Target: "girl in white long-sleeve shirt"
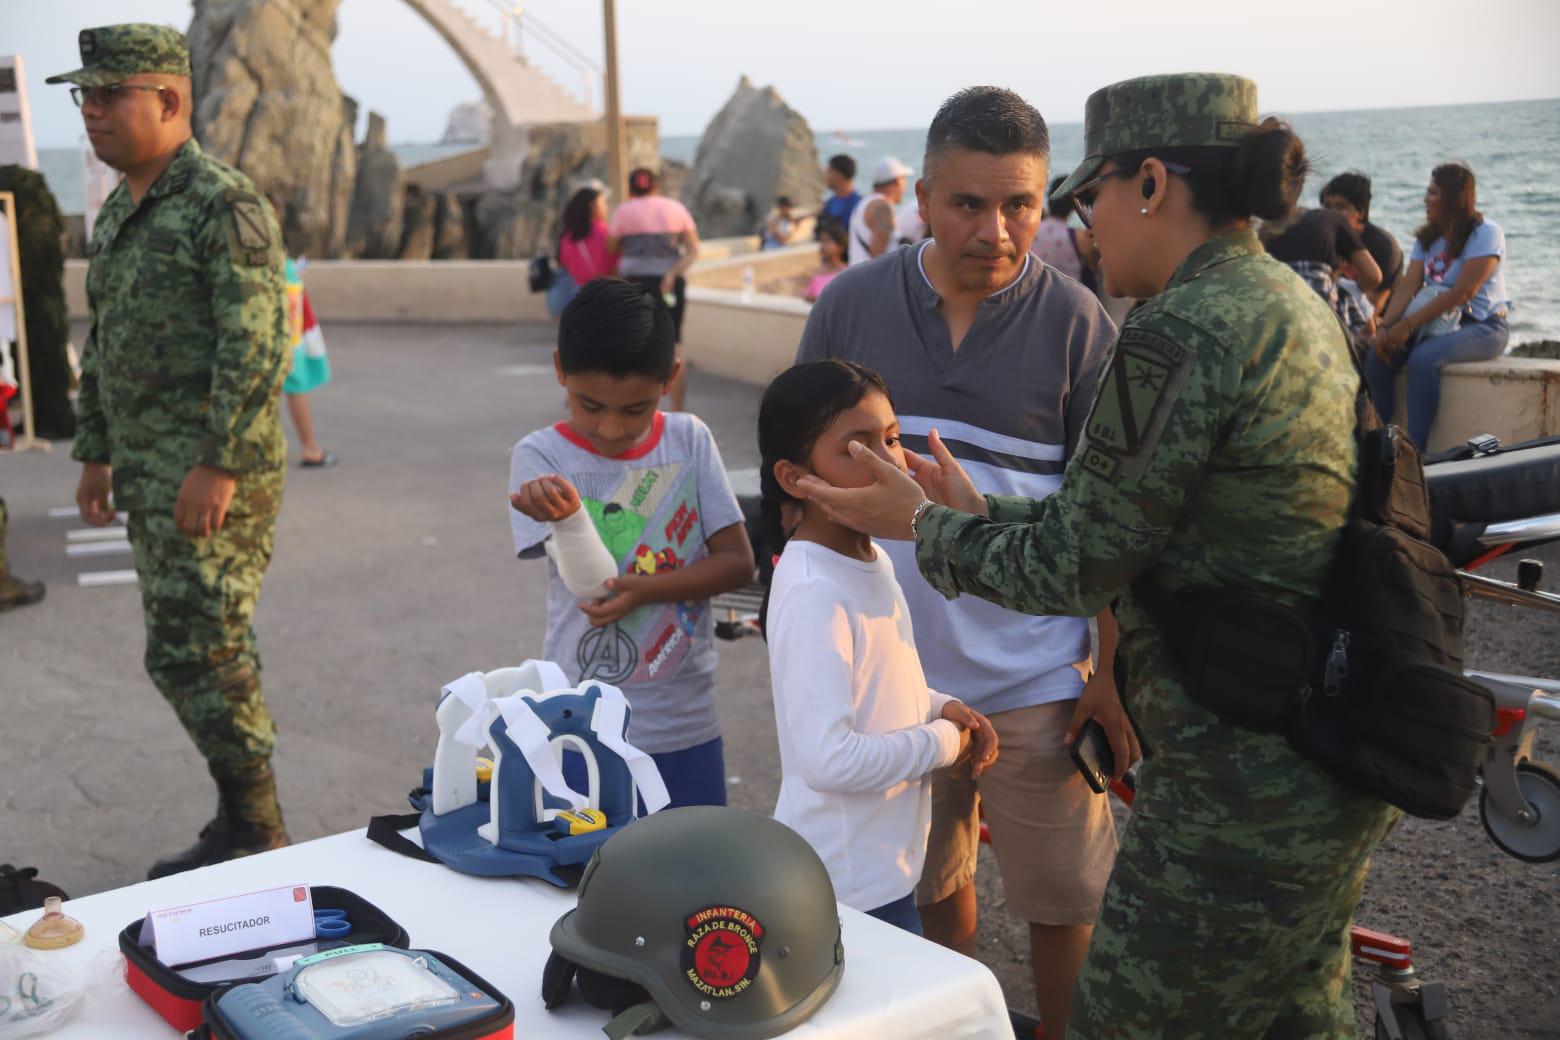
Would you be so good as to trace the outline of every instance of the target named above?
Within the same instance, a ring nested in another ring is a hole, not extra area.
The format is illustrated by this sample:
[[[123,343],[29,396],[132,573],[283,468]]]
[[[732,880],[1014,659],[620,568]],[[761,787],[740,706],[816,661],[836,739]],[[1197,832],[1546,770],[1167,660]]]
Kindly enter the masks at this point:
[[[782,771],[775,816],[807,838],[827,866],[839,901],[920,934],[913,893],[922,868],[930,822],[929,771],[953,764],[973,741],[972,768],[979,774],[996,756],[996,738],[989,722],[959,701],[928,688],[915,648],[909,613],[889,559],[867,538],[827,519],[819,506],[800,500],[795,481],[811,472],[839,487],[862,483],[859,466],[850,457],[849,444],[856,440],[902,469],[907,467],[891,402],[881,378],[859,365],[833,360],[794,366],[771,383],[761,403],[759,421],[765,542],[785,546],[772,581],[765,617]]]

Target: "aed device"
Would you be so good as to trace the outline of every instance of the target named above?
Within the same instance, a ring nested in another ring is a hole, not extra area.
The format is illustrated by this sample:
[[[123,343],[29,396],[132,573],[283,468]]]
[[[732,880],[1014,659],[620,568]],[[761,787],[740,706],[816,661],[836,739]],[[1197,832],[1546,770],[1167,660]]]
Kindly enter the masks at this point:
[[[346,947],[306,957],[285,972],[260,982],[229,987],[211,996],[202,1010],[209,1036],[222,1040],[401,1040],[408,1037],[472,1040],[513,1040],[514,1006],[504,995],[448,956],[424,950],[407,950],[375,943]]]

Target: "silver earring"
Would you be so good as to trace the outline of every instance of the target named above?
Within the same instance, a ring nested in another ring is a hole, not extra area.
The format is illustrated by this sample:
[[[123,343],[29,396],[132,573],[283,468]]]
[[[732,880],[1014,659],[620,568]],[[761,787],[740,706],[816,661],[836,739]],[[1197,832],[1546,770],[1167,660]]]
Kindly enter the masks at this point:
[[[1140,209],[1140,215],[1148,216],[1149,210],[1145,207]]]

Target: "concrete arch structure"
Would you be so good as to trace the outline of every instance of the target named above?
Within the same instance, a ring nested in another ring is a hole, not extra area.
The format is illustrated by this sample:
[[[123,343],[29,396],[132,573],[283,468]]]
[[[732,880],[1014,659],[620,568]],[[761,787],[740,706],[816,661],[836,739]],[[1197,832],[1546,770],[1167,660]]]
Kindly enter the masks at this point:
[[[494,116],[492,158],[487,165],[486,178],[493,187],[511,188],[518,182],[519,166],[525,155],[525,128],[538,123],[585,122],[601,119],[601,113],[577,99],[554,80],[518,56],[509,42],[448,0],[404,0],[407,5],[421,17],[444,39],[472,74]]]

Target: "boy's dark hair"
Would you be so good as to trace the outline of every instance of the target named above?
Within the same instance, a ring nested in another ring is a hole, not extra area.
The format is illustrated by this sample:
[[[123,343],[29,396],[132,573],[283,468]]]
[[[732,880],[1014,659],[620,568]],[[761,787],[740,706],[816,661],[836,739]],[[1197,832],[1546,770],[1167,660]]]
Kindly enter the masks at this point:
[[[958,148],[1002,156],[1018,153],[1030,153],[1049,163],[1050,143],[1047,125],[1038,110],[1013,91],[993,86],[976,86],[960,91],[946,100],[934,117],[928,129],[922,166],[922,177],[931,178],[937,160],[949,149]]]
[[[856,405],[870,392],[877,391],[893,402],[883,378],[875,371],[854,362],[830,359],[797,364],[778,375],[765,390],[759,406],[758,433],[760,456],[760,499],[756,553],[764,559],[781,552],[789,535],[783,528],[781,507],[785,501],[795,501],[780,484],[774,470],[779,461],[805,463],[815,443],[840,414]],[[766,634],[769,597],[767,590],[759,613],[759,629]]]
[[[857,164],[851,156],[844,154],[837,154],[829,158],[827,165],[839,173],[848,180],[853,180],[857,170]]]
[[[776,197],[776,208],[790,208],[793,204],[792,200],[787,195],[781,195]]]
[[[1368,221],[1372,190],[1372,182],[1368,176],[1358,171],[1349,171],[1333,177],[1322,189],[1319,195],[1319,200],[1324,206],[1326,198],[1334,196],[1344,199],[1359,212],[1363,220]]]
[[[619,278],[595,278],[583,286],[561,313],[558,340],[559,365],[565,375],[602,371],[614,377],[648,376],[664,382],[670,379],[676,359],[676,336],[670,313],[658,294],[645,287]]]

